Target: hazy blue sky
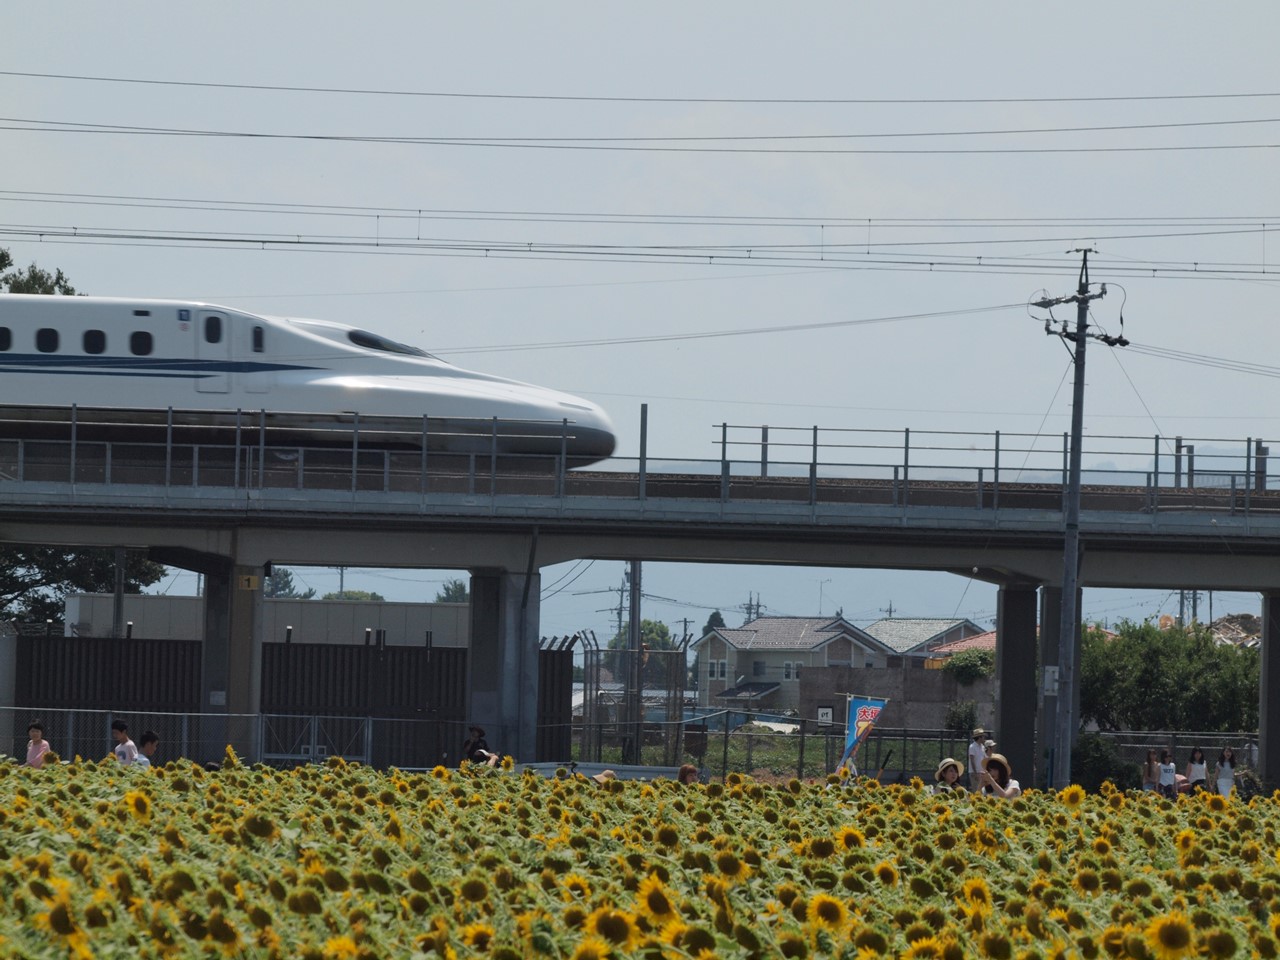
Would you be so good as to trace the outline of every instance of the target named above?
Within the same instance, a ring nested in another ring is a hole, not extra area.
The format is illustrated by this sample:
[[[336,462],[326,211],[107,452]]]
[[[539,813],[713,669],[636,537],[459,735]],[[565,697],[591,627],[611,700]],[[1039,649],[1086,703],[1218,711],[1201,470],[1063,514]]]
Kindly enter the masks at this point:
[[[1280,263],[1280,71],[1273,50],[1280,12],[1262,0],[1228,5],[1006,4],[991,6],[704,3],[488,5],[285,3],[153,4],[49,3],[31,7],[0,30],[0,241],[20,262],[62,267],[82,290],[101,295],[208,299],[245,309],[356,322],[469,366],[569,390],[605,405],[620,427],[620,456],[636,456],[640,403],[648,402],[652,457],[716,458],[716,424],[1038,433],[1049,450],[1069,424],[1066,352],[1017,304],[1074,288],[1078,245],[1098,248],[1092,279],[1110,284],[1093,317],[1138,346],[1268,364],[1280,337],[1274,319]],[[647,565],[645,615],[697,629],[716,606],[735,624],[750,592],[775,614],[844,613],[862,623],[882,614],[993,617],[994,588],[941,573]],[[1091,354],[1085,427],[1089,435],[1192,436],[1227,451],[1280,430],[1274,368],[1256,374],[1101,347]],[[544,570],[543,632],[609,631],[620,563]],[[346,572],[347,583],[405,599],[433,596],[440,573]],[[1177,605],[1166,594],[1087,592],[1088,617],[1147,616]],[[1257,607],[1251,595],[1217,596],[1214,613]],[[840,322],[847,326],[753,334],[759,328]],[[307,571],[309,583],[336,590],[337,573]],[[545,350],[511,345],[607,341]],[[859,324],[853,322],[928,313],[934,318]],[[733,336],[676,340],[681,333],[736,332]]]

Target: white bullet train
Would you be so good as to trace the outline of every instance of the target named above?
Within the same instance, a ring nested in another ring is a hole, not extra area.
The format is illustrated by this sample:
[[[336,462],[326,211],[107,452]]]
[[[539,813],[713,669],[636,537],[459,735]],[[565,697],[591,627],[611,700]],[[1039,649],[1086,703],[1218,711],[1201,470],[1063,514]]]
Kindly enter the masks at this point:
[[[500,454],[565,454],[576,464],[595,462],[613,454],[616,434],[608,417],[596,404],[555,390],[459,368],[420,350],[357,327],[317,320],[261,316],[202,302],[0,294],[0,403],[42,407],[86,406],[209,411],[262,410],[312,415],[318,425],[355,414],[364,417],[430,418],[429,449],[487,453],[493,441],[492,419],[497,417]]]

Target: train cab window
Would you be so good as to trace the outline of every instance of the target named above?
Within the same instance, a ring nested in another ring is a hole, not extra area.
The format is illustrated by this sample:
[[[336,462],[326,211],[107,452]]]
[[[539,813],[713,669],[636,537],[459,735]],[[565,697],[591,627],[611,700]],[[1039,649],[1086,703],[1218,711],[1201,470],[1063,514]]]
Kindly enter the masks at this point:
[[[364,330],[351,330],[348,334],[348,338],[353,344],[368,349],[405,355],[421,357],[430,357],[430,355],[419,348],[397,342],[385,337]]]
[[[0,327],[0,351],[6,352],[10,350],[12,346],[12,330],[8,327]]]
[[[87,354],[93,354],[95,355],[104,353],[106,346],[106,337],[104,331],[100,330],[92,329],[84,332],[82,340],[83,351]]]
[[[140,356],[146,356],[151,354],[153,349],[153,338],[151,333],[144,331],[136,331],[130,334],[130,350],[133,355]]]
[[[38,351],[42,353],[53,353],[57,351],[59,346],[59,334],[57,330],[52,328],[42,328],[37,330],[35,343]]]
[[[257,325],[252,328],[252,351],[255,353],[264,353],[264,339],[265,335],[263,326]]]
[[[212,344],[221,342],[223,334],[222,327],[222,317],[215,315],[209,315],[205,317],[204,326],[204,337],[206,342]]]

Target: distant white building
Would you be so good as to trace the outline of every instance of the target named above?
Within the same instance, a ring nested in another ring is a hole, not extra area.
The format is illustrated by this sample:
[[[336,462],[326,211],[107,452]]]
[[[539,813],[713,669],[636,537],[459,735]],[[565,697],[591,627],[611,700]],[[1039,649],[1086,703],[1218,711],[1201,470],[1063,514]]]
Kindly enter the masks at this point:
[[[465,603],[400,603],[373,601],[267,599],[263,601],[264,642],[284,642],[289,634],[293,643],[364,644],[367,630],[373,643],[381,636],[388,646],[423,646],[429,632],[433,647],[469,647],[469,605]],[[131,623],[130,636],[141,639],[203,640],[204,606],[203,597],[138,594],[128,594],[123,597],[124,621]],[[68,635],[111,637],[114,618],[114,597],[110,594],[74,594],[67,596],[64,606],[64,632]]]

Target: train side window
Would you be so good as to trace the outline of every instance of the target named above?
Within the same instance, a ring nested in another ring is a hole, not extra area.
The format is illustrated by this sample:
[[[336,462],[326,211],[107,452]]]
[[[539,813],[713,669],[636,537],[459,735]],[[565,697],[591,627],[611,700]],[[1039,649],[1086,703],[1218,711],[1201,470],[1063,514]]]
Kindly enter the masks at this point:
[[[130,334],[130,350],[133,355],[140,356],[146,356],[151,354],[153,349],[153,338],[151,333],[144,331],[136,331]]]
[[[252,351],[255,353],[264,353],[264,328],[259,325],[252,328]]]
[[[215,315],[209,315],[205,317],[204,328],[204,337],[207,343],[213,344],[221,342],[222,338],[222,317]]]
[[[8,327],[0,327],[0,351],[6,352],[10,350],[12,346],[12,330]]]
[[[106,344],[106,337],[104,331],[93,329],[84,331],[82,342],[83,350],[86,354],[101,354],[105,352]]]
[[[37,330],[36,335],[36,347],[39,352],[44,353],[53,353],[57,351],[59,346],[59,335],[57,330],[53,328],[42,328]]]

